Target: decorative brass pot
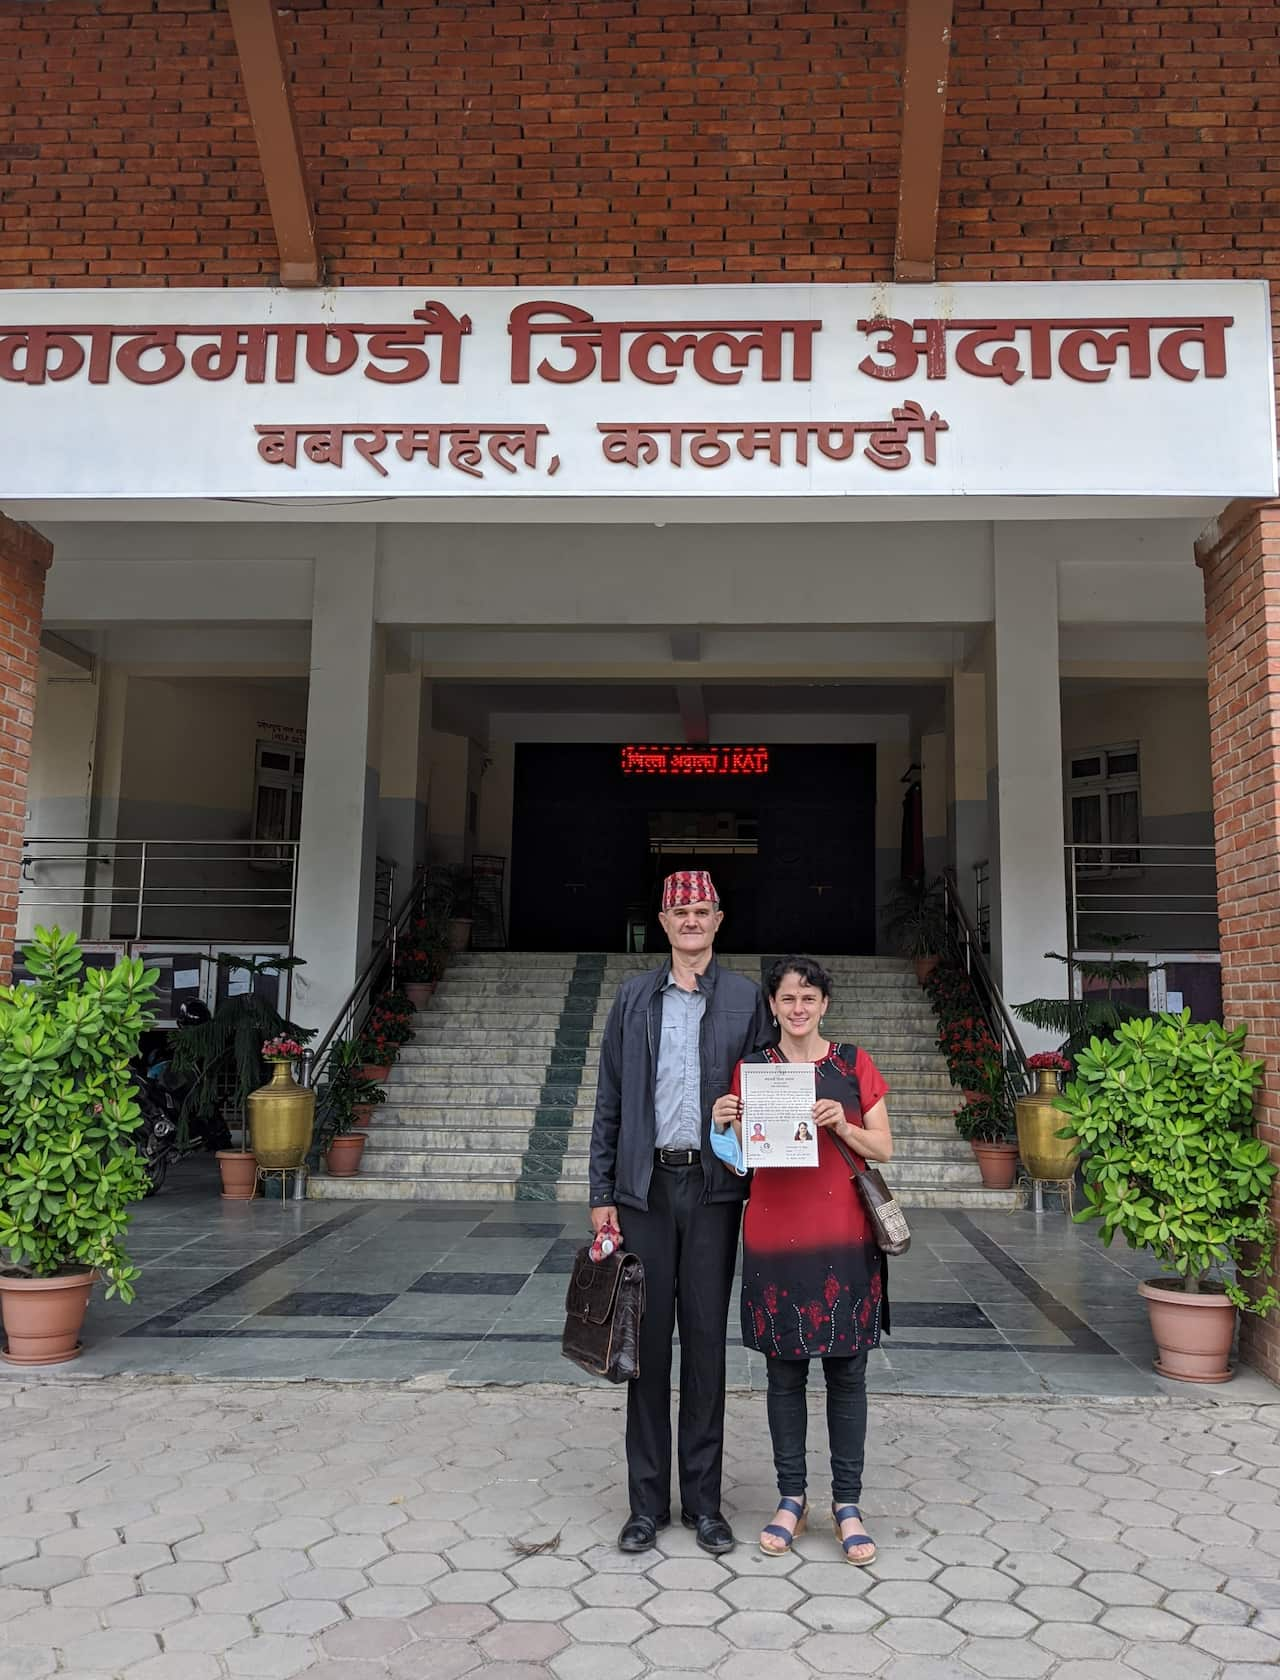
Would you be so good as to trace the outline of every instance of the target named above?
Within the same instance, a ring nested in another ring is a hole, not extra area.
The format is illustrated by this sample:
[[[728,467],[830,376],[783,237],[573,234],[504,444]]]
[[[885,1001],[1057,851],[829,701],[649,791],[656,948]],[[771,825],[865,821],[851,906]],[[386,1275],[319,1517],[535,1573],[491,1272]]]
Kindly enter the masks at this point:
[[[259,1167],[270,1169],[291,1169],[301,1165],[311,1145],[315,1114],[315,1092],[301,1089],[293,1078],[291,1062],[287,1059],[272,1059],[273,1079],[248,1096],[249,1123],[252,1151]]]
[[[1056,1135],[1067,1123],[1067,1116],[1055,1106],[1059,1093],[1056,1070],[1047,1068],[1036,1069],[1038,1086],[1036,1091],[1018,1100],[1016,1106],[1016,1125],[1020,1155],[1027,1172],[1033,1180],[1060,1181],[1071,1179],[1075,1173],[1080,1151],[1077,1140],[1060,1138]]]

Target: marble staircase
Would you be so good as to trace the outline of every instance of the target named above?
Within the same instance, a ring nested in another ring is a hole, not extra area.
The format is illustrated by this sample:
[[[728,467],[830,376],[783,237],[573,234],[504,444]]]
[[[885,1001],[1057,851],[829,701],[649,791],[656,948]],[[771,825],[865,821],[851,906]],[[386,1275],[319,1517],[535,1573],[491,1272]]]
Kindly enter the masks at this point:
[[[387,1103],[375,1111],[360,1174],[353,1179],[312,1178],[309,1195],[319,1199],[378,1198],[586,1202],[587,1154],[603,1025],[618,982],[655,964],[653,955],[494,953],[463,954],[452,965],[390,1077]],[[827,1035],[862,1045],[872,1054],[889,1082],[896,1155],[887,1176],[904,1206],[963,1208],[1008,1207],[1012,1193],[984,1190],[968,1146],[957,1137],[951,1119],[957,1100],[935,1042],[933,1014],[908,965],[887,957],[824,958],[836,984]],[[761,958],[729,954],[721,962],[758,978]]]

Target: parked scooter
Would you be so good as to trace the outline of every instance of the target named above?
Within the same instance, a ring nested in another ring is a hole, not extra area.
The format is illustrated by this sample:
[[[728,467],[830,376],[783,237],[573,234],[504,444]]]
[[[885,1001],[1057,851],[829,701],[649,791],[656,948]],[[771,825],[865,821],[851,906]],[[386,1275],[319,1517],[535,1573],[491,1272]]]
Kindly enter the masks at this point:
[[[171,1164],[198,1150],[213,1151],[230,1147],[230,1131],[219,1115],[189,1117],[184,1125],[183,1110],[190,1086],[174,1077],[170,1069],[170,1034],[154,1034],[134,1067],[135,1093],[143,1118],[135,1139],[147,1168],[150,1183],[149,1196],[158,1192]],[[204,1003],[189,999],[180,1006],[176,1018],[176,1031],[207,1023],[211,1016]]]

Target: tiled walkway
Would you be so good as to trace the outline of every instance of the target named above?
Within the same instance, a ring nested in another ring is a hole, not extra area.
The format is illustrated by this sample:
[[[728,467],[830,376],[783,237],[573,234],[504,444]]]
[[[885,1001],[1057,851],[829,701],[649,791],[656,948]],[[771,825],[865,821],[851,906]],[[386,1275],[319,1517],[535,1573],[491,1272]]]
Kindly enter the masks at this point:
[[[566,1276],[573,1250],[583,1239],[584,1209],[565,1205],[224,1202],[217,1197],[210,1161],[194,1161],[138,1213],[129,1247],[144,1270],[133,1306],[93,1300],[80,1361],[46,1373],[51,1381],[140,1373],[245,1380],[285,1378],[395,1382],[437,1372],[460,1384],[588,1381],[558,1354]],[[913,1212],[913,1250],[890,1269],[895,1333],[871,1359],[871,1384],[876,1391],[919,1395],[1140,1397],[1187,1392],[1153,1376],[1147,1320],[1134,1283],[1155,1268],[1122,1248],[1102,1249],[1089,1227],[1072,1226],[1062,1214]],[[762,1362],[739,1345],[735,1309],[730,1321],[729,1380],[734,1387],[762,1387]],[[1277,1391],[1251,1373],[1242,1373],[1221,1398],[1273,1400]],[[0,1381],[19,1375],[0,1365]]]

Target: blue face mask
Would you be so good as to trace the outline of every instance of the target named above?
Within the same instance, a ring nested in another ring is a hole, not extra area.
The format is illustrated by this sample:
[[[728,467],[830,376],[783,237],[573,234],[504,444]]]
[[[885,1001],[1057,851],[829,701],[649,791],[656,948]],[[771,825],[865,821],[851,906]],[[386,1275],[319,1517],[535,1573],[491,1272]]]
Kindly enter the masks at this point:
[[[741,1146],[734,1130],[731,1126],[720,1132],[713,1125],[710,1135],[711,1148],[716,1157],[735,1173],[741,1176],[745,1174]]]

